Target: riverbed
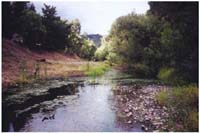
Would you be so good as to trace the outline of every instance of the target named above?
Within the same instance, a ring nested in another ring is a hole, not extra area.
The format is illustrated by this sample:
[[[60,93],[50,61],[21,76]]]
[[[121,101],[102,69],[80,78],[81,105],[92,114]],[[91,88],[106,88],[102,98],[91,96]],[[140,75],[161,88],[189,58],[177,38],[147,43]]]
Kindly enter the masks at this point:
[[[116,70],[111,70],[101,76],[97,77],[74,77],[63,79],[52,79],[52,80],[40,83],[35,83],[31,85],[26,85],[22,87],[10,88],[10,90],[3,94],[3,131],[18,131],[27,132],[42,131],[47,132],[49,131],[54,132],[59,131],[68,132],[77,131],[82,132],[80,131],[107,132],[111,131],[116,132],[129,131],[134,132],[134,131],[138,132],[143,131],[141,122],[127,123],[119,119],[118,113],[119,111],[113,88],[120,85],[129,84],[129,85],[137,83],[151,84],[155,84],[155,80],[150,80],[134,79],[130,75],[120,72]],[[65,91],[70,89],[71,89],[70,93]]]

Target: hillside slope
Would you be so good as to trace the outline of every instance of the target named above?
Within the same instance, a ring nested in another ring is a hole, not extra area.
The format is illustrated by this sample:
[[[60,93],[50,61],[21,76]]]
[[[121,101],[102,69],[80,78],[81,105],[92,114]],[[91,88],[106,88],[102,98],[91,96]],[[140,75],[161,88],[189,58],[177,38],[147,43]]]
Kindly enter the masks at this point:
[[[97,48],[100,47],[101,43],[101,40],[102,36],[98,34],[91,34],[87,35],[87,38],[91,40],[95,43],[95,45]]]
[[[87,63],[86,62],[82,60],[77,56],[67,55],[63,53],[53,52],[34,52],[15,43],[9,40],[3,39],[2,48],[2,81],[3,87],[6,87],[17,83],[20,82],[22,75],[22,67],[25,63],[26,65],[26,77],[33,77],[34,73],[36,69],[37,60],[45,59],[47,73],[46,77],[51,78],[51,77],[64,76],[79,76],[83,74],[83,73],[80,69],[81,64]],[[40,71],[41,77],[44,76],[44,67],[43,63],[45,62],[41,63],[41,67]]]

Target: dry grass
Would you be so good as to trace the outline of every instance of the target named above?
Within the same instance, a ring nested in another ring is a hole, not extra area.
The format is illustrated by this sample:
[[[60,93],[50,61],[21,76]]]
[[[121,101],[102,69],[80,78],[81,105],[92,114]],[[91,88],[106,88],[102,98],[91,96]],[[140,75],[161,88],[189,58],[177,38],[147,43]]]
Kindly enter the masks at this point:
[[[3,87],[9,86],[14,84],[18,82],[20,82],[21,78],[22,70],[21,66],[23,61],[26,63],[27,68],[26,72],[27,78],[29,78],[33,77],[35,69],[36,61],[36,60],[41,59],[46,59],[47,69],[47,75],[45,75],[45,69],[44,63],[41,63],[41,67],[40,72],[42,78],[49,77],[47,78],[56,77],[76,76],[80,76],[84,74],[83,66],[87,64],[87,61],[81,60],[79,57],[75,56],[67,55],[62,53],[54,52],[45,52],[39,53],[33,52],[23,47],[8,40],[3,40],[3,44],[2,51],[3,49],[2,68],[2,81]],[[92,64],[96,64],[94,61]]]

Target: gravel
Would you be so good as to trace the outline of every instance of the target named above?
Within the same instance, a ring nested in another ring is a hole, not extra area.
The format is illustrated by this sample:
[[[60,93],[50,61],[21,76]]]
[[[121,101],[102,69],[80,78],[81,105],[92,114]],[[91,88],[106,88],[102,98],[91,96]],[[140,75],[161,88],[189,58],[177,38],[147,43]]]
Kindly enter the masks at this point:
[[[129,86],[123,85],[125,86],[117,86],[113,89],[115,98],[117,102],[116,106],[117,108],[117,114],[121,114],[122,115],[118,116],[124,123],[128,124],[141,123],[141,129],[144,131],[167,131],[167,121],[169,117],[168,111],[167,107],[163,106],[160,106],[157,102],[155,98],[155,95],[159,92],[164,89],[168,89],[170,88],[162,85],[148,85],[144,86],[136,85]]]

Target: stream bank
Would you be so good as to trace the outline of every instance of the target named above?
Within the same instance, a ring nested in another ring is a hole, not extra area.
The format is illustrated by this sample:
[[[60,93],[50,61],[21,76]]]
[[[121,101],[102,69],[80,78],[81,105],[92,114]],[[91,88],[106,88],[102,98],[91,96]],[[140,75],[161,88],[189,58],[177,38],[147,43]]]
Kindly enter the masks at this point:
[[[114,90],[115,97],[115,101],[117,101],[117,115],[120,120],[127,124],[133,125],[137,123],[141,123],[141,127],[143,131],[168,131],[167,126],[167,124],[169,116],[168,109],[164,106],[160,106],[155,99],[156,94],[160,91],[165,89],[169,89],[170,88],[162,85],[156,85],[154,84],[150,85],[146,85],[142,86],[136,84],[131,86],[130,85],[126,86],[127,85],[120,86],[116,86]]]
[[[150,109],[156,114],[148,117],[160,117],[160,120],[165,118],[158,114],[163,114],[163,108],[155,109],[150,102],[153,100],[152,93],[159,91],[160,89],[164,89],[162,85],[157,84],[157,81],[151,80],[135,79],[128,75],[115,70],[111,70],[103,75],[95,78],[87,77],[72,77],[68,79],[58,79],[47,81],[43,83],[36,83],[24,86],[23,88],[13,88],[3,94],[3,131],[76,131],[134,131],[138,132],[143,131],[148,127],[148,131],[157,129],[155,127],[151,128],[146,125],[144,119],[139,120],[137,117],[134,123],[133,117],[137,116],[141,118],[145,118],[144,110]],[[138,96],[139,93],[144,98],[136,99],[131,104],[132,108],[137,107],[139,111],[128,110],[130,104],[129,100],[121,102],[120,99],[135,98],[132,96]],[[128,115],[128,119],[122,119],[119,114],[123,114],[124,110],[126,115]],[[146,100],[149,99],[149,106],[145,106],[144,103],[148,101]],[[139,89],[135,89],[139,87],[142,87]],[[136,88],[133,86],[136,85]],[[131,94],[135,93],[135,95]]]

